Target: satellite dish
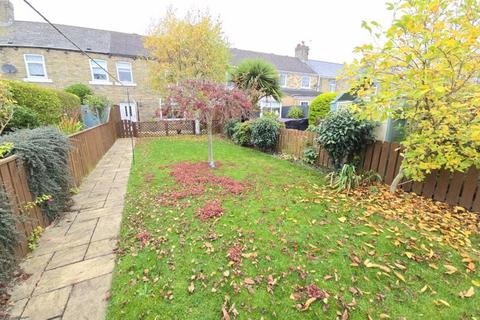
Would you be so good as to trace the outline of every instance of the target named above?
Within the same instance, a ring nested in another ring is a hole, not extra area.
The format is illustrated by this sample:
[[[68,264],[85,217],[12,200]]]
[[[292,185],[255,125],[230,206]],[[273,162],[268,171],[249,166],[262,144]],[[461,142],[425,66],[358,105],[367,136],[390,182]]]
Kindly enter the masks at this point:
[[[3,64],[1,68],[2,72],[5,73],[12,74],[17,72],[17,70],[15,66],[11,64]]]

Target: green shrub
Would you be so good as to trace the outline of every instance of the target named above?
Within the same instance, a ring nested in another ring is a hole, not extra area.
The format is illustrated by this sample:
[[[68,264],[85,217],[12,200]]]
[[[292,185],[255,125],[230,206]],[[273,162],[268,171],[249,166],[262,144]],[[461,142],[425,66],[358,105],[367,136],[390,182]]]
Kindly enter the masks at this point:
[[[373,130],[375,126],[373,122],[357,119],[347,110],[339,110],[329,114],[321,124],[319,130],[319,134],[316,140],[327,152],[331,159],[336,171],[340,170],[345,163],[351,163],[356,155],[365,147],[374,141]]]
[[[294,106],[290,108],[287,115],[287,118],[296,119],[300,119],[304,117],[304,113],[302,108],[299,106]]]
[[[309,107],[309,125],[317,125],[319,119],[324,119],[330,111],[330,103],[334,100],[337,95],[336,93],[323,93],[316,97],[311,103]]]
[[[103,96],[93,95],[87,95],[84,100],[84,104],[88,105],[91,109],[91,110],[95,112],[96,111],[101,118],[102,115],[105,107],[109,106],[110,102],[107,97]]]
[[[318,152],[316,148],[312,147],[308,147],[304,149],[303,158],[303,162],[310,165],[314,165],[315,164],[318,157]]]
[[[70,93],[75,95],[80,99],[80,103],[83,104],[85,103],[84,100],[88,95],[93,95],[93,92],[91,88],[86,85],[78,83],[69,86],[64,89],[65,92]]]
[[[242,123],[237,123],[234,128],[234,132],[232,136],[232,140],[237,144],[243,146],[250,146],[252,145],[251,140],[252,129],[251,131],[252,124],[252,121],[246,121]]]
[[[78,119],[80,115],[80,105],[81,105],[79,97],[73,94],[64,91],[58,90],[56,92],[60,100],[60,103],[62,108],[63,114],[69,116],[67,117]]]
[[[14,129],[34,128],[40,125],[39,115],[34,111],[24,106],[17,105],[13,107],[14,112],[11,120],[7,125],[6,129],[10,131]]]
[[[7,81],[8,85],[15,101],[17,105],[26,107],[32,110],[38,114],[39,120],[41,125],[55,124],[59,121],[63,113],[61,105],[61,101],[55,90],[50,89],[39,86],[39,85],[17,81]]]
[[[27,179],[30,190],[34,198],[45,195],[50,195],[52,199],[40,204],[39,206],[49,219],[53,219],[63,212],[67,205],[70,199],[69,190],[71,180],[68,165],[68,157],[69,145],[67,137],[55,128],[51,127],[42,127],[34,129],[22,129],[0,137],[0,144],[10,142],[14,144],[13,153],[19,156],[22,161],[27,173]]]
[[[15,252],[16,248],[19,243],[19,235],[16,226],[16,220],[10,207],[9,202],[1,184],[0,185],[0,294],[6,287],[1,285],[8,280],[8,279],[15,266]]]
[[[13,143],[9,142],[4,143],[0,144],[0,159],[6,158],[10,153],[13,149],[14,146]]]
[[[265,118],[261,117],[254,120],[251,127],[251,141],[254,146],[264,151],[271,150],[276,146],[278,139],[280,131],[281,125],[279,121],[269,118]]]
[[[233,135],[235,132],[235,127],[240,121],[239,119],[235,119],[231,118],[226,120],[224,125],[224,129],[223,131],[226,137],[232,139]]]

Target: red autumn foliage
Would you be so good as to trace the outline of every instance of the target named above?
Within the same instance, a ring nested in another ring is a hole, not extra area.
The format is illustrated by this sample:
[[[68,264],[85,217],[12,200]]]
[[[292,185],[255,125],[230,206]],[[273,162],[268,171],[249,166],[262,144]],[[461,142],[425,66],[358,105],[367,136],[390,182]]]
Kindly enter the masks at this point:
[[[208,163],[204,162],[193,163],[183,162],[171,166],[171,175],[175,180],[179,188],[176,190],[163,194],[160,201],[164,205],[176,205],[178,200],[189,197],[198,197],[203,195],[208,187],[219,189],[223,195],[228,194],[238,195],[245,191],[245,186],[241,183],[229,177],[215,175],[213,171],[208,167]],[[220,166],[219,162],[216,166]]]
[[[219,216],[223,215],[224,211],[219,201],[215,200],[212,200],[207,202],[205,206],[198,211],[198,216],[201,221],[205,221],[211,218],[221,217]]]
[[[237,265],[241,263],[242,257],[243,246],[239,245],[233,245],[228,251],[228,257],[230,261]]]
[[[314,284],[310,284],[305,288],[306,290],[306,292],[309,298],[314,298],[323,299],[327,297],[328,297],[328,293],[325,291],[321,289],[316,285]]]
[[[151,236],[149,232],[144,231],[139,233],[135,236],[137,239],[141,241],[143,247],[147,244]]]

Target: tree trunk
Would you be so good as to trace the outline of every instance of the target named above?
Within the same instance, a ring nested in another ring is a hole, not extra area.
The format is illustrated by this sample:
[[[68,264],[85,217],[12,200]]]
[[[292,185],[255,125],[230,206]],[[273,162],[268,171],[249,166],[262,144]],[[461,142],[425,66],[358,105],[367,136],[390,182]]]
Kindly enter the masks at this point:
[[[398,186],[402,180],[404,176],[404,174],[402,166],[400,166],[398,174],[396,176],[392,182],[391,186],[390,187],[390,192],[393,193],[397,190]]]
[[[209,149],[208,164],[210,168],[215,168],[215,164],[213,158],[213,144],[212,125],[212,119],[211,121],[210,117],[207,117],[207,123],[208,139]]]

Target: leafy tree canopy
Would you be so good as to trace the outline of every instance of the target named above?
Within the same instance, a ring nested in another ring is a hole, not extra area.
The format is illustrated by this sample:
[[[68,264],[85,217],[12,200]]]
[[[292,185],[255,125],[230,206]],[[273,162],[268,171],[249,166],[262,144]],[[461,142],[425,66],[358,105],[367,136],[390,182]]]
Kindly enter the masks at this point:
[[[391,26],[385,30],[376,22],[363,23],[363,27],[368,29],[376,42],[358,47],[355,51],[362,57],[347,67],[345,75],[353,88],[357,88],[356,93],[361,102],[354,106],[362,117],[378,120],[388,117],[405,120],[404,160],[399,175],[392,186],[393,190],[404,174],[411,179],[418,181],[424,179],[425,175],[435,169],[464,170],[473,165],[480,167],[480,86],[478,82],[480,66],[480,3],[476,0],[400,0],[394,4],[387,3],[388,9],[393,11],[394,18]]]
[[[225,82],[229,63],[229,50],[227,41],[224,36],[220,22],[212,18],[208,12],[190,12],[183,18],[177,17],[171,8],[152,30],[144,43],[152,56],[151,73],[153,85],[158,89],[164,91],[169,85],[190,79],[201,79],[216,82]]]

